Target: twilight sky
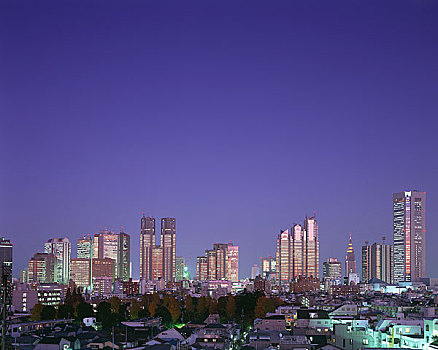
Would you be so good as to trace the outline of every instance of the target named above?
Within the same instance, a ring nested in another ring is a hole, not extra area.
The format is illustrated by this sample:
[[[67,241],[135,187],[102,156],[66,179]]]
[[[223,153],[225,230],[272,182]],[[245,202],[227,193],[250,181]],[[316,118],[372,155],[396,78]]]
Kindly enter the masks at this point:
[[[50,1],[31,2],[2,0],[0,6],[0,234],[14,240],[14,273],[17,277],[29,259],[49,238],[69,236],[74,247],[80,234],[93,233],[106,226],[118,231],[121,224],[131,236],[133,276],[138,278],[140,216],[143,211],[155,217],[173,216],[177,218],[177,254],[188,258],[192,272],[196,258],[214,243],[231,241],[240,246],[240,276],[249,276],[251,264],[258,263],[260,256],[275,255],[276,234],[316,210],[319,227],[321,262],[330,256],[345,260],[348,232],[352,232],[357,259],[360,266],[360,246],[366,241],[374,242],[384,235],[392,239],[391,193],[406,189],[427,191],[427,273],[438,277],[437,235],[438,189],[438,3],[434,1],[197,1]]]

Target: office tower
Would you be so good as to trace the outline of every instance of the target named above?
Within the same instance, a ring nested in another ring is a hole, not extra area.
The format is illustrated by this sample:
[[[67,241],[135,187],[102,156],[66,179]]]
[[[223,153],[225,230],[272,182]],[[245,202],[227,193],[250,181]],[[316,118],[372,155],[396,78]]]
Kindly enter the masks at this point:
[[[201,256],[197,257],[197,272],[196,277],[197,275],[197,280],[202,281],[208,280],[208,260],[207,256]]]
[[[21,284],[25,284],[28,283],[28,269],[25,269],[21,271],[20,278],[20,282]]]
[[[239,273],[238,268],[238,261],[239,257],[238,254],[239,247],[230,243],[215,243],[212,249],[207,249],[204,256],[197,257],[197,276],[198,280],[228,280],[233,282],[238,281],[238,277]]]
[[[92,263],[92,259],[86,258],[72,258],[71,260],[70,269],[71,267],[70,276],[71,280],[75,283],[77,287],[84,289],[91,287],[92,279],[91,281]]]
[[[153,280],[152,275],[152,250],[155,245],[155,218],[149,217],[150,216],[145,217],[144,212],[141,221],[140,246],[140,278],[143,278],[147,280]]]
[[[417,281],[421,278],[425,277],[426,268],[425,251],[425,240],[426,226],[425,228],[426,193],[417,191],[405,191],[393,194],[393,249],[394,269],[393,276],[394,282],[409,281]]]
[[[232,282],[236,282],[239,281],[239,247],[230,243],[228,245],[228,278],[226,278]]]
[[[270,257],[262,258],[261,261],[261,269],[262,277],[266,279],[275,278],[276,270],[276,259],[269,256]]]
[[[175,218],[161,218],[161,245],[163,252],[163,272],[162,274],[165,281],[175,281],[175,269],[176,247],[176,222]]]
[[[12,279],[12,259],[13,245],[10,240],[5,239],[4,237],[0,237],[0,284],[2,283],[3,279],[3,275],[9,277],[5,277],[8,281],[8,283],[11,283]]]
[[[393,283],[393,246],[389,245],[384,242],[381,244],[375,243],[369,246],[367,241],[366,245],[362,247],[362,282],[367,282],[372,279],[376,278],[388,283]]]
[[[104,277],[111,278],[113,281],[115,278],[115,263],[114,259],[108,258],[96,258],[92,259],[92,268],[93,288],[94,286],[94,279],[100,277]]]
[[[151,267],[152,279],[150,280],[156,281],[162,279],[163,279],[163,251],[162,247],[158,246],[153,246],[152,249],[152,256]]]
[[[332,281],[337,281],[335,282],[341,283],[342,277],[342,264],[335,258],[328,258],[328,260],[327,261],[323,263],[323,277],[324,279],[328,279]]]
[[[175,271],[176,281],[180,281],[184,279],[185,271],[185,262],[183,257],[179,256],[177,256],[175,260]]]
[[[251,279],[253,280],[257,279],[255,278],[260,275],[260,269],[258,265],[256,264],[254,264],[251,268]]]
[[[306,239],[305,264],[305,276],[319,278],[319,250],[318,229],[318,225],[315,216],[309,217],[306,216],[304,224],[304,228],[306,232]]]
[[[304,227],[296,223],[290,230],[281,231],[277,238],[277,249],[276,260],[277,280],[283,283],[287,283],[298,276],[302,276],[319,278],[319,252],[318,225],[315,216],[310,217],[306,216],[304,223]]]
[[[53,254],[57,259],[57,279],[56,277],[58,283],[67,285],[69,281],[70,277],[70,268],[71,248],[71,244],[68,238],[54,238],[47,241],[44,246],[45,253],[49,254]]]
[[[121,279],[124,281],[129,281],[131,273],[130,269],[131,265],[130,260],[130,235],[124,232],[122,228],[118,236],[119,239],[118,244],[118,250],[119,255],[118,258],[117,278]]]
[[[93,237],[90,237],[84,236],[80,238],[79,238],[77,242],[77,258],[86,259],[92,259],[94,256],[94,242]]]
[[[351,234],[350,232],[349,241],[345,262],[345,274],[347,278],[351,273],[356,273],[356,262],[355,258],[354,249],[353,247]]]
[[[291,239],[291,280],[298,276],[303,276],[307,275],[306,260],[306,248],[307,250],[306,233],[305,228],[298,224],[295,224],[290,231],[292,232]]]
[[[35,253],[29,261],[28,270],[28,283],[53,283],[57,282],[58,272],[57,265],[59,260],[54,254],[48,253]]]
[[[122,230],[117,235],[114,231],[104,230],[100,230],[99,233],[94,235],[94,246],[95,258],[102,259],[108,258],[114,260],[114,278],[125,280],[129,280],[130,274],[130,236]]]
[[[291,250],[291,236],[288,229],[284,231],[281,231],[277,238],[277,251],[276,255],[277,267],[277,280],[282,283],[288,283],[292,278],[292,266],[291,261],[292,263]]]

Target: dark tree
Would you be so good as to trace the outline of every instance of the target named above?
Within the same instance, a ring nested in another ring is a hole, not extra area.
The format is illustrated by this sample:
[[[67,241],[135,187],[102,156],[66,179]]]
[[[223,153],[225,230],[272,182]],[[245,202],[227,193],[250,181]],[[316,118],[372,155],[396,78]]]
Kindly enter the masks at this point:
[[[71,318],[74,317],[74,309],[73,305],[69,304],[60,304],[58,307],[58,318],[63,319]]]
[[[172,317],[169,311],[166,307],[162,305],[157,308],[155,313],[155,317],[161,317],[163,325],[168,328],[172,326]]]
[[[45,305],[42,310],[41,313],[41,320],[52,320],[56,318],[56,309],[52,306]]]
[[[91,304],[84,302],[82,302],[78,304],[77,309],[77,319],[82,322],[83,318],[90,317],[94,316],[93,308]]]
[[[97,313],[96,317],[97,321],[102,323],[103,328],[107,328],[111,326],[112,325],[114,320],[111,311],[111,304],[107,302],[104,301],[100,303],[99,304],[97,308]]]

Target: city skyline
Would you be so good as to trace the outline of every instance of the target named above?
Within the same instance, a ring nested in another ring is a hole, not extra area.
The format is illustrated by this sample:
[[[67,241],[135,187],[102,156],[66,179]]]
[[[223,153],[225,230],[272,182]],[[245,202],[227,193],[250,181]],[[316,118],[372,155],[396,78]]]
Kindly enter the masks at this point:
[[[186,257],[193,275],[195,257],[212,243],[231,240],[240,247],[240,274],[248,276],[252,265],[262,256],[275,255],[275,235],[298,216],[316,212],[320,228],[321,261],[345,256],[345,234],[352,232],[356,257],[365,240],[373,242],[392,237],[392,192],[415,189],[428,192],[427,274],[438,276],[438,257],[428,251],[438,244],[436,213],[438,209],[437,159],[438,61],[438,3],[430,2],[389,1],[377,4],[342,1],[336,6],[330,3],[290,2],[244,4],[224,1],[216,4],[176,2],[172,4],[131,2],[112,6],[47,1],[47,6],[8,4],[0,14],[0,48],[2,53],[0,69],[0,143],[1,155],[0,186],[0,234],[12,240],[21,257],[14,266],[15,276],[48,238],[67,237],[73,241],[82,234],[99,231],[99,225],[117,230],[121,224],[131,236],[132,276],[139,276],[138,217],[142,211],[159,218],[170,215],[178,220],[177,254]]]

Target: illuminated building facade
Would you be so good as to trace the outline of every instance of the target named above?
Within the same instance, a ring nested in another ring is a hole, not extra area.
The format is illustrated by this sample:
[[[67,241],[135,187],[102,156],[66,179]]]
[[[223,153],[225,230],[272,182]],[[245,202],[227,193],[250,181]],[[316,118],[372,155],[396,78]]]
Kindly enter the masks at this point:
[[[92,259],[79,258],[75,259],[71,259],[70,266],[70,277],[76,285],[78,287],[85,289],[91,287],[91,263]]]
[[[145,280],[151,281],[161,279],[165,281],[175,281],[176,277],[176,218],[161,218],[161,238],[160,245],[156,244],[155,218],[143,215],[141,221],[140,248],[140,277]]]
[[[70,268],[71,248],[71,244],[68,238],[54,238],[49,240],[45,243],[44,248],[45,253],[49,254],[53,254],[57,259],[57,276],[56,278],[58,283],[67,285],[69,281],[70,277]]]
[[[287,283],[299,276],[314,277],[319,279],[319,250],[318,225],[315,216],[309,217],[306,216],[303,226],[296,224],[289,230],[281,231],[277,238],[276,268],[277,280],[283,283]]]
[[[90,259],[94,258],[94,241],[93,237],[90,237],[84,236],[80,238],[79,237],[77,244],[77,258]]]
[[[162,255],[163,261],[162,263],[163,267],[163,271],[162,273],[164,281],[175,281],[175,277],[176,244],[176,218],[161,218],[161,247],[163,251]]]
[[[336,282],[341,283],[342,277],[342,265],[340,261],[339,261],[335,258],[328,258],[328,260],[323,263],[323,276],[324,280],[328,279],[334,282]]]
[[[351,273],[356,273],[357,271],[356,261],[355,257],[354,248],[352,243],[352,239],[351,232],[349,236],[349,241],[345,262],[345,274],[347,278]]]
[[[394,282],[408,281],[417,281],[421,278],[425,277],[426,270],[425,249],[425,238],[426,228],[425,219],[426,205],[426,193],[417,191],[405,191],[393,194],[393,243],[394,247],[393,256],[393,276]]]
[[[37,282],[40,283],[57,283],[57,264],[58,260],[53,254],[43,253],[35,253],[33,257],[29,260],[28,269],[28,282],[31,283]]]
[[[391,245],[375,243],[369,246],[367,241],[366,245],[362,247],[362,282],[367,282],[371,279],[376,278],[381,280],[390,284],[393,283],[393,246]]]
[[[155,245],[155,218],[147,216],[147,217],[143,214],[141,221],[140,246],[140,278],[143,278],[147,280],[153,280],[152,275],[152,250]]]
[[[276,259],[272,257],[268,256],[270,257],[261,258],[261,273],[263,278],[268,279],[274,278],[275,280],[276,268]]]
[[[212,249],[206,250],[204,256],[197,257],[197,280],[226,280],[234,282],[237,282],[239,277],[239,247],[230,243],[215,243]]]

